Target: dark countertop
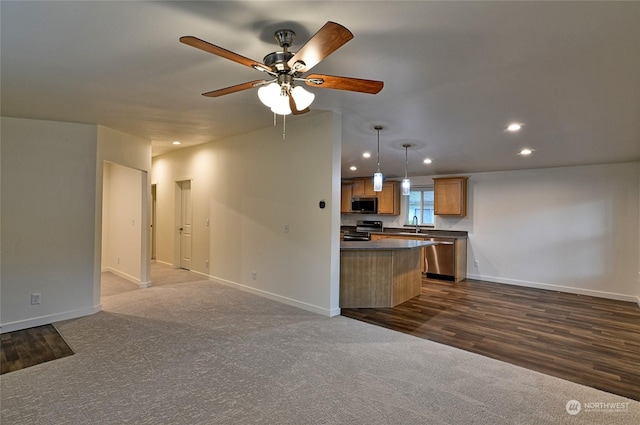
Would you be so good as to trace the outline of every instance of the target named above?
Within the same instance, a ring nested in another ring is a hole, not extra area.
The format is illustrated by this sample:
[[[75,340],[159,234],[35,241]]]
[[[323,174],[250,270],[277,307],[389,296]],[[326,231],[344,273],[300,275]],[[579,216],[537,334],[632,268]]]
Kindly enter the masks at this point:
[[[420,237],[438,237],[456,239],[468,239],[468,231],[441,230],[425,227],[421,227],[418,233],[415,232],[415,227],[391,227],[383,229],[383,232],[371,232],[371,234],[395,234],[407,236],[408,235],[416,235]],[[353,226],[342,226],[341,231],[355,231],[357,227]]]
[[[435,242],[414,240],[388,239],[380,239],[382,240],[370,241],[341,241],[340,250],[399,250],[419,248],[424,246],[428,246],[436,244]]]

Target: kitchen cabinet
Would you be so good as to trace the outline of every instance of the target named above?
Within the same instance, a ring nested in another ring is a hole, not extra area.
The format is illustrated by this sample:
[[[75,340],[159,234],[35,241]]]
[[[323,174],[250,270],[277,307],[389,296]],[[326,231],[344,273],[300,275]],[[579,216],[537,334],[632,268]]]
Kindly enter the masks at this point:
[[[340,249],[340,287],[339,304],[340,308],[369,308],[392,307],[420,295],[422,279],[419,264],[421,247],[430,243],[422,241],[379,240],[368,242],[342,242]]]
[[[434,214],[439,215],[443,215],[464,217],[467,213],[467,177],[445,177],[441,178],[434,178]]]
[[[452,279],[457,282],[466,279],[467,255],[467,238],[451,238],[421,234],[402,234],[386,233],[384,234],[371,234],[371,240],[390,239],[419,240],[424,240],[436,242],[445,242],[447,245],[440,245],[430,246],[422,248],[421,257],[422,273],[427,273],[432,277],[438,278],[440,274]],[[441,262],[445,253],[451,258],[451,262],[441,269],[437,269],[443,264],[437,264],[434,258]],[[429,257],[432,257],[430,268],[429,261]]]
[[[378,214],[396,215],[400,214],[400,204],[399,195],[398,182],[394,181],[388,181],[383,183],[382,191],[377,193],[378,201]]]
[[[352,184],[350,181],[349,183],[343,182],[341,188],[341,213],[350,213],[351,209],[352,188]]]
[[[374,197],[378,195],[373,189],[373,178],[360,178],[352,180],[352,197]]]
[[[399,183],[396,181],[388,181],[383,183],[383,187],[381,192],[377,192],[373,191],[373,182],[371,178],[360,178],[349,181],[343,181],[341,193],[341,213],[351,213],[351,202],[352,198],[365,197],[378,199],[378,214],[389,215],[400,215],[400,206]]]

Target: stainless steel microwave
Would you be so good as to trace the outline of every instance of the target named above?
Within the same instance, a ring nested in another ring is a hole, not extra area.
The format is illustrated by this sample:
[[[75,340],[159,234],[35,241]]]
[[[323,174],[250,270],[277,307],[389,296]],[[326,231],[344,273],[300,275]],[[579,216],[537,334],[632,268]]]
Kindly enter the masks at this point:
[[[352,198],[351,205],[351,213],[373,214],[377,214],[378,210],[378,199],[375,197],[369,197],[367,198],[360,197],[356,198]]]

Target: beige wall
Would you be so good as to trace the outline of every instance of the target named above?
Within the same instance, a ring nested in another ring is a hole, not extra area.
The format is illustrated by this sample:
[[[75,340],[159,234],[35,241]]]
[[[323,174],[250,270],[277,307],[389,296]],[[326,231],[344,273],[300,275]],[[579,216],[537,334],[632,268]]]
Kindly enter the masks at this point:
[[[338,313],[339,243],[340,117],[330,112],[307,117],[297,117],[287,121],[286,141],[282,139],[282,126],[266,129],[159,156],[153,160],[152,183],[157,184],[157,260],[177,266],[178,262],[176,193],[176,181],[190,180],[193,203],[193,245],[192,270],[221,282],[322,314],[331,315]],[[326,200],[326,209],[319,209],[320,200]]]

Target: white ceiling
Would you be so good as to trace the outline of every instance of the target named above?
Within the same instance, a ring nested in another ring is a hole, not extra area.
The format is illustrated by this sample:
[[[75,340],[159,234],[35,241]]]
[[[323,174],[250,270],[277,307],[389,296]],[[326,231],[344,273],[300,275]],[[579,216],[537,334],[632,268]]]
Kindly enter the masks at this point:
[[[355,38],[313,68],[313,72],[385,81],[385,88],[377,95],[311,88],[316,95],[312,110],[336,110],[343,116],[342,153],[343,177],[371,175],[376,168],[376,125],[385,126],[380,133],[382,171],[388,178],[404,175],[404,144],[409,142],[409,172],[412,176],[616,162],[640,160],[640,2],[408,2],[392,1],[126,2],[96,1],[74,2],[24,2],[2,1],[0,6],[1,110],[4,116],[98,124],[152,140],[155,155],[170,150],[173,139],[190,146],[273,125],[273,114],[258,101],[255,89],[210,99],[200,93],[265,77],[262,73],[177,42],[180,36],[190,34],[260,62],[266,54],[279,49],[272,35],[277,28],[292,28],[297,34],[294,51],[330,19],[352,30]],[[503,128],[513,120],[526,124],[519,134],[506,133]],[[529,158],[516,154],[523,146],[535,150]],[[374,153],[367,161],[361,155],[365,149]],[[431,166],[421,163],[426,156],[433,159]],[[355,173],[348,170],[352,164],[359,168]]]

